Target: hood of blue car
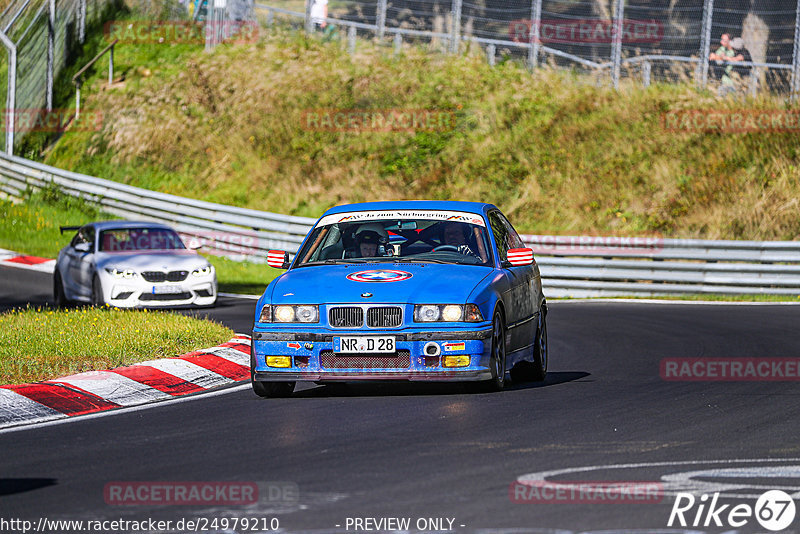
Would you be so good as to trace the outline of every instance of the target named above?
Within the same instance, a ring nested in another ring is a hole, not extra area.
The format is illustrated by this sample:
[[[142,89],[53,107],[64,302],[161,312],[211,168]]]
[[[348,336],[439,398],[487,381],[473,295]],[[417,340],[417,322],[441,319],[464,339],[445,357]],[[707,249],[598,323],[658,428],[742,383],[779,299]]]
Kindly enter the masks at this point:
[[[377,264],[334,265],[311,266],[292,269],[276,280],[271,298],[273,304],[361,303],[464,303],[475,287],[492,272],[492,268],[472,265],[442,264],[375,263]]]

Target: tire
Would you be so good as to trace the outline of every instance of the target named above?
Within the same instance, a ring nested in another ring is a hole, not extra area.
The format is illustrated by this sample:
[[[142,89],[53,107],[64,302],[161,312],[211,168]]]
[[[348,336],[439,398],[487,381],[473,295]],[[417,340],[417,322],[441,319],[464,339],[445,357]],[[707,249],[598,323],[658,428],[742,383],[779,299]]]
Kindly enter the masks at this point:
[[[494,313],[492,324],[492,341],[490,361],[489,365],[491,370],[492,378],[488,380],[476,383],[472,389],[478,392],[495,392],[503,390],[506,384],[505,377],[506,352],[505,347],[505,329],[503,317],[499,310]]]
[[[62,278],[59,271],[56,268],[54,275],[54,300],[56,308],[63,308],[69,306],[71,303],[67,298],[64,290]]]
[[[543,381],[546,376],[549,358],[549,347],[547,341],[546,312],[546,308],[543,306],[539,316],[539,323],[537,327],[537,333],[534,348],[534,357],[532,362],[525,361],[518,364],[512,370],[512,379],[516,382],[534,382]]]
[[[252,352],[252,344],[251,346],[251,357],[250,361],[251,375],[251,385],[254,392],[257,396],[264,398],[280,398],[289,397],[292,393],[295,386],[295,382],[263,382],[255,380],[255,358]]]
[[[104,298],[102,290],[102,286],[100,281],[97,275],[94,275],[92,282],[91,305],[95,307],[102,307],[106,304]]]

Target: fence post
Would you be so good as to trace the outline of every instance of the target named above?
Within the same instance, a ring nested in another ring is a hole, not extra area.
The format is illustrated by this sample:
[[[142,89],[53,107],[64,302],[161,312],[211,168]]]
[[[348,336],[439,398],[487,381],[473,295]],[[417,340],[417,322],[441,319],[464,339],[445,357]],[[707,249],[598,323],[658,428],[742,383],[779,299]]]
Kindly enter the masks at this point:
[[[108,82],[109,86],[113,84],[114,64],[114,44],[112,44],[109,50],[109,57]]]
[[[793,61],[791,91],[791,101],[793,102],[798,99],[800,91],[800,0],[797,1],[796,18],[794,36]]]
[[[757,96],[758,84],[760,74],[758,67],[751,67],[751,71],[748,82],[748,88],[750,96],[754,98]]]
[[[273,23],[274,16],[274,12],[272,9],[268,9],[267,12],[266,26],[271,27]]]
[[[460,43],[460,30],[461,22],[462,0],[453,0],[451,38],[450,37],[451,52],[455,54],[459,53]]]
[[[78,23],[79,29],[79,40],[82,45],[85,41],[86,18],[87,10],[87,0],[80,0],[78,8],[79,14],[79,19]]]
[[[530,43],[528,61],[529,68],[533,69],[537,67],[538,65],[541,43],[540,42],[541,11],[542,5],[542,0],[533,0],[531,8],[531,23],[529,35]]]
[[[81,100],[81,80],[77,80],[75,83],[76,89],[76,105],[75,122],[79,119],[80,114]]]
[[[623,31],[624,3],[625,0],[617,0],[614,16],[613,26],[612,61],[612,84],[614,88],[618,90],[621,67],[621,55]]]
[[[48,112],[52,111],[53,105],[54,64],[55,42],[55,31],[56,9],[55,0],[48,0],[48,25],[47,48],[46,95],[46,109]]]
[[[643,83],[644,87],[649,87],[651,80],[651,63],[648,61],[642,61],[642,69]]]
[[[15,108],[17,61],[17,52],[16,45],[8,38],[6,34],[0,31],[0,41],[7,50],[8,56],[7,93],[5,119],[6,137],[5,150],[7,154],[13,155],[14,145],[14,137],[16,118]]]
[[[385,35],[385,28],[387,9],[387,0],[377,0],[377,36],[379,40],[383,40]]]
[[[402,49],[402,35],[399,33],[395,33],[394,40],[394,53],[395,55],[399,55],[401,53]]]
[[[490,66],[494,66],[496,61],[496,46],[493,44],[489,44],[487,47],[487,56],[488,62]]]
[[[356,50],[356,27],[351,25],[348,28],[347,36],[348,40],[348,51],[350,55],[354,55]]]
[[[311,12],[312,4],[314,0],[306,0],[305,5],[305,15],[304,22],[305,30],[307,34],[311,34],[314,29],[313,23],[311,19]]]
[[[704,0],[703,20],[701,34],[700,65],[700,71],[699,84],[702,89],[706,88],[708,81],[709,58],[710,50],[713,9],[713,0]]]
[[[214,48],[214,44],[216,20],[216,10],[214,6],[215,0],[209,0],[207,5],[206,18],[204,26],[205,32],[205,45],[204,50],[208,52]]]

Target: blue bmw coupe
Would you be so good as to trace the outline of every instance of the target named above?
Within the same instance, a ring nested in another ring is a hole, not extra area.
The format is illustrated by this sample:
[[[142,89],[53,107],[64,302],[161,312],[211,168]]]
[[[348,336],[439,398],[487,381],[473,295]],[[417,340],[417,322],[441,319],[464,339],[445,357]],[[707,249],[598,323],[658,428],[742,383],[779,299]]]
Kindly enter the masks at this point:
[[[503,390],[509,374],[514,381],[543,381],[548,362],[546,319],[547,309],[538,265],[506,217],[492,204],[451,201],[388,201],[338,206],[327,211],[315,224],[291,262],[286,251],[269,251],[268,264],[288,271],[274,279],[257,302],[251,348],[251,379],[254,392],[263,397],[289,396],[299,380],[312,382],[378,380],[472,381],[485,390]]]

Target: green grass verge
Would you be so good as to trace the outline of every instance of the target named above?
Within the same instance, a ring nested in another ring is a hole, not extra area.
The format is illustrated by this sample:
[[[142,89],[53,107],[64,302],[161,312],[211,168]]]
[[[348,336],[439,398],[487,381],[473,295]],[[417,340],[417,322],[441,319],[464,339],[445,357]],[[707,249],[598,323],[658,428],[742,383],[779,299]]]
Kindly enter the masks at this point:
[[[243,262],[235,261],[225,258],[206,254],[205,256],[214,266],[217,272],[218,284],[218,292],[224,292],[257,295],[262,295],[268,283],[284,271],[269,266],[265,263]]]
[[[100,370],[158,358],[172,357],[204,347],[215,346],[230,339],[233,333],[230,329],[213,322],[165,312],[119,310],[103,308],[80,307],[75,309],[55,310],[29,308],[0,314],[0,384],[12,384],[44,380],[90,370]]]
[[[81,225],[94,220],[110,218],[79,199],[63,195],[50,189],[30,196],[25,203],[13,203],[8,200],[0,200],[0,247],[30,255],[48,258],[55,258],[59,250],[69,242],[73,234],[60,235],[59,225]]]
[[[116,218],[99,211],[80,199],[66,196],[52,190],[46,190],[29,196],[24,203],[13,203],[8,200],[0,200],[0,247],[25,254],[55,259],[59,250],[69,242],[73,233],[60,234],[59,225],[80,225],[96,220]],[[203,254],[214,266],[217,272],[219,291],[232,293],[261,294],[269,282],[281,272],[264,264],[249,262],[239,262],[207,254]]]

